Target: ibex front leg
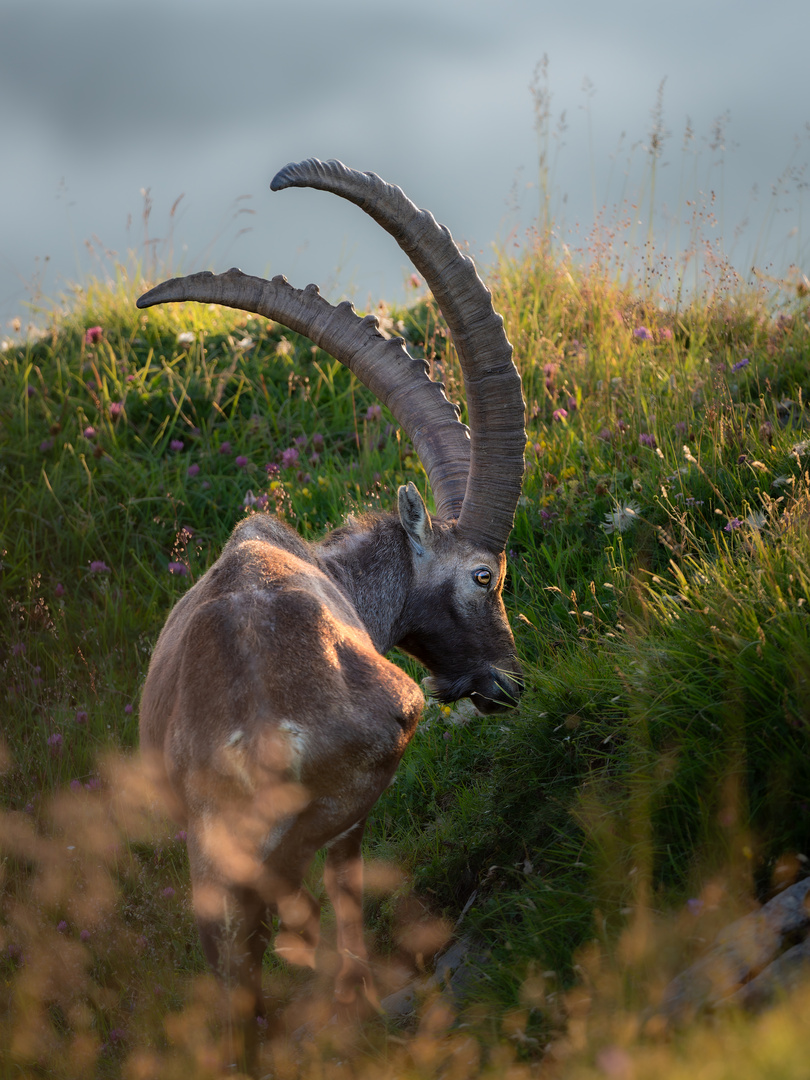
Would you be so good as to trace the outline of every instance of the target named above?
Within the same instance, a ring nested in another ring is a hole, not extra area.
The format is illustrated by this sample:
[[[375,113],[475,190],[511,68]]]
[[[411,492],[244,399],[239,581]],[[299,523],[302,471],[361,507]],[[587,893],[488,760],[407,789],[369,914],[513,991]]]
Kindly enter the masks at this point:
[[[363,938],[363,867],[361,847],[366,818],[362,818],[356,825],[329,844],[324,871],[324,884],[336,914],[337,948],[341,961],[335,984],[335,999],[339,1016],[356,1018],[370,1005],[377,1011],[379,1007]]]

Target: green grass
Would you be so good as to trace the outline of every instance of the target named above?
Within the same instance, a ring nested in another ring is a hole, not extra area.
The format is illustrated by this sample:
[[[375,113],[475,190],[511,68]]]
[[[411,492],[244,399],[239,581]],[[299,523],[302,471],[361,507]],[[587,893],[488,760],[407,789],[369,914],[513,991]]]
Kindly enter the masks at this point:
[[[722,1075],[738,1074],[767,1027],[730,1020],[710,1052],[699,1027],[667,1051],[640,1033],[639,1012],[723,920],[803,872],[810,849],[810,636],[808,632],[810,461],[810,320],[806,297],[778,304],[735,283],[678,308],[615,280],[609,268],[580,266],[537,246],[501,260],[490,283],[521,369],[529,417],[528,473],[509,546],[507,604],[527,676],[527,693],[515,713],[481,719],[431,705],[393,784],[375,809],[368,833],[368,859],[406,872],[370,895],[367,910],[381,969],[421,961],[407,934],[414,923],[439,937],[466,906],[462,927],[486,952],[462,1026],[391,1034],[372,1023],[356,1043],[339,1049],[353,1076],[528,1075],[547,1044],[572,1076],[604,1075],[607,1051],[636,1061],[637,1076],[678,1076],[710,1053]],[[411,478],[427,494],[425,476],[400,433],[348,373],[304,339],[259,319],[187,304],[140,314],[132,302],[139,286],[122,276],[115,285],[90,285],[36,339],[14,342],[0,355],[2,798],[0,905],[0,1075],[216,1076],[221,1030],[191,917],[184,845],[172,826],[148,821],[126,758],[137,742],[137,699],[152,645],[172,603],[210,565],[237,520],[266,506],[312,538],[358,507],[394,507],[397,486]],[[459,394],[460,374],[431,300],[391,315],[413,348],[442,361],[451,397]],[[268,956],[266,983],[287,1029],[296,1028],[329,979],[296,974]],[[790,1002],[776,1016],[788,1075],[798,1056],[802,1013]],[[328,1056],[297,1063],[273,1043],[278,1075],[333,1075]],[[687,898],[720,897],[706,916],[687,918]]]

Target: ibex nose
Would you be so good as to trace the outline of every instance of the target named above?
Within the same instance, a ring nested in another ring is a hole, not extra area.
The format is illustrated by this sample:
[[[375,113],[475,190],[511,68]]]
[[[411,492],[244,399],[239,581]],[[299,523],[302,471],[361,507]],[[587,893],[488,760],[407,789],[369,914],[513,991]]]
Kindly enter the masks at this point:
[[[486,714],[503,711],[515,707],[525,688],[525,681],[521,673],[517,672],[508,673],[495,667],[491,672],[491,683],[486,692],[480,691],[473,691],[470,695],[471,700],[479,711]]]

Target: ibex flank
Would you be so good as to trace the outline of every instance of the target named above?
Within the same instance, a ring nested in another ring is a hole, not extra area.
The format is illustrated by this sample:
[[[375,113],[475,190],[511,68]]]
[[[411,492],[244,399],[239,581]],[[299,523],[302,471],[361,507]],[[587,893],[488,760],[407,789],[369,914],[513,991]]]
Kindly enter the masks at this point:
[[[139,308],[177,300],[216,303],[260,314],[306,336],[350,369],[390,411],[411,441],[429,477],[437,511],[432,519],[415,485],[399,487],[397,512],[353,520],[311,545],[270,514],[254,514],[236,526],[219,559],[173,608],[155,646],[142,696],[140,726],[142,753],[164,790],[170,810],[186,827],[195,912],[204,949],[213,969],[238,988],[248,1060],[255,1055],[255,1013],[260,1012],[262,959],[277,916],[276,952],[295,962],[313,964],[320,909],[301,882],[316,852],[326,845],[325,886],[335,910],[341,963],[334,988],[338,1008],[351,1010],[374,995],[363,938],[361,841],[367,816],[392,777],[420,718],[424,698],[418,686],[383,655],[397,645],[429,668],[429,692],[445,703],[468,697],[485,714],[514,706],[524,684],[502,599],[506,544],[521,488],[525,434],[521,383],[501,321],[471,259],[460,252],[447,229],[376,175],[312,159],[282,168],[270,186],[323,188],[355,203],[392,234],[429,286],[452,334],[466,385],[469,431],[422,361],[409,355],[402,340],[382,337],[375,316],[359,318],[349,303],[331,306],[313,285],[296,290],[281,276],[269,281],[232,271],[196,274],[162,283],[137,300]]]

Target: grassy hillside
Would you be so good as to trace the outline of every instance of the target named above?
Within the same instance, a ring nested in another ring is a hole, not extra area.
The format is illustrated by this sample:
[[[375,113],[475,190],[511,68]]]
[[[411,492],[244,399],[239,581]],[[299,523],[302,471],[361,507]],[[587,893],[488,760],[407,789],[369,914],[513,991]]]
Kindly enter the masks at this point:
[[[470,1002],[455,1026],[425,1006],[419,1030],[388,1031],[377,1021],[357,1035],[297,1050],[268,1032],[265,1051],[278,1075],[426,1076],[525,1075],[676,1077],[709,1060],[719,1076],[757,1076],[763,1046],[786,1076],[801,1076],[804,1005],[797,998],[763,1021],[728,1021],[708,1035],[700,1025],[665,1046],[643,1029],[641,1012],[724,922],[805,873],[810,852],[810,532],[810,311],[804,289],[769,299],[731,281],[688,306],[669,308],[648,286],[622,287],[604,267],[584,270],[538,246],[501,262],[491,284],[523,377],[529,417],[528,471],[510,547],[507,605],[528,680],[520,710],[489,719],[431,704],[397,777],[369,823],[369,919],[382,989],[425,964],[463,911],[461,929],[480,944]],[[139,314],[133,303],[141,285],[122,277],[117,284],[89,285],[40,337],[9,337],[0,356],[2,791],[0,894],[0,1076],[219,1076],[225,1037],[191,917],[183,836],[147,814],[130,753],[136,747],[138,696],[152,645],[171,605],[210,564],[235,523],[246,514],[272,511],[312,538],[357,508],[394,506],[397,486],[412,478],[428,496],[423,470],[389,417],[336,362],[284,328],[231,312],[186,305]],[[279,1031],[328,1013],[329,927],[325,912],[324,972],[313,978],[267,956],[266,989],[279,1005]],[[433,302],[417,295],[407,311],[380,310],[384,325],[441,368],[451,396],[461,397],[459,370]]]

